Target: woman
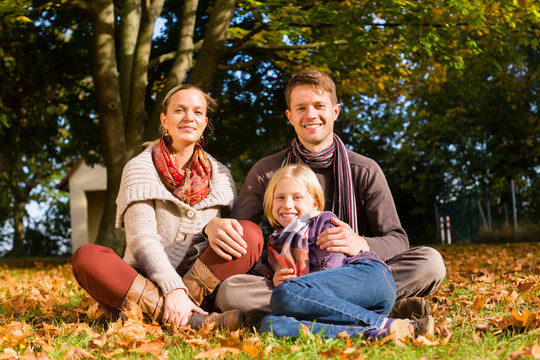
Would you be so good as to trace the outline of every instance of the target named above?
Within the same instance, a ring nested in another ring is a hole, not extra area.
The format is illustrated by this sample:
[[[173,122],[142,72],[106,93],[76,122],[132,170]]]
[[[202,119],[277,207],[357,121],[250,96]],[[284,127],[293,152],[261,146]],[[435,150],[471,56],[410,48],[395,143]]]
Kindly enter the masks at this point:
[[[73,273],[79,284],[102,305],[112,311],[120,309],[131,301],[139,305],[144,313],[152,320],[163,323],[174,323],[180,326],[188,324],[196,328],[211,322],[218,328],[238,328],[242,321],[242,313],[234,310],[221,314],[209,314],[200,307],[204,299],[211,295],[220,283],[229,276],[247,272],[259,258],[263,247],[262,231],[252,222],[242,222],[244,243],[234,251],[224,242],[210,244],[202,235],[202,229],[212,218],[222,216],[230,210],[236,195],[236,189],[229,170],[204,151],[200,143],[203,132],[208,124],[207,111],[215,108],[216,102],[194,85],[182,85],[170,90],[163,102],[163,111],[160,118],[165,134],[153,145],[128,162],[124,169],[117,204],[116,226],[125,228],[127,247],[123,261],[110,248],[88,243],[78,249],[72,259]],[[229,260],[222,258],[223,249],[239,255]]]

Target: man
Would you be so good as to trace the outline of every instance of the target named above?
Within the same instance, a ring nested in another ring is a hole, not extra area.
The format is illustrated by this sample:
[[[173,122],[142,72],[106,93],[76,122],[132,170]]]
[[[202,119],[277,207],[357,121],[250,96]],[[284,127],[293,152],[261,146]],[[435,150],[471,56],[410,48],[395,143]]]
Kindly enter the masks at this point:
[[[276,170],[289,163],[305,163],[313,169],[325,191],[325,210],[333,211],[339,218],[331,219],[336,227],[327,230],[318,237],[317,245],[330,252],[340,252],[352,256],[362,251],[374,251],[390,265],[397,288],[397,302],[390,316],[395,317],[425,316],[430,311],[423,297],[433,293],[444,279],[446,271],[441,255],[434,249],[427,247],[418,247],[410,249],[407,235],[401,225],[389,187],[382,171],[375,161],[347,149],[333,131],[334,123],[338,117],[341,107],[337,100],[334,82],[329,76],[317,70],[310,69],[299,72],[291,80],[286,88],[287,116],[297,135],[288,148],[258,161],[249,172],[231,214],[232,219],[213,219],[204,230],[213,249],[225,259],[242,256],[246,246],[242,238],[242,229],[237,220],[259,221],[263,210],[263,196],[267,185]],[[234,276],[223,282],[216,296],[216,306],[223,311],[235,308],[247,312],[270,312],[269,303],[273,288],[272,281],[259,276],[247,274]],[[367,225],[372,229],[373,237],[364,236]]]

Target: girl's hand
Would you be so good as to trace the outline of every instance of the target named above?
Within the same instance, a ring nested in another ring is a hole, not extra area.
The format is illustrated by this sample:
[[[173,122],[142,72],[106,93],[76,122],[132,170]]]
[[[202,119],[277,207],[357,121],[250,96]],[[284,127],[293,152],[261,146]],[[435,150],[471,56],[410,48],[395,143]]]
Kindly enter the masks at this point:
[[[294,269],[288,268],[284,268],[286,269],[281,269],[275,272],[273,278],[274,287],[276,287],[284,281],[296,278],[297,277],[294,273]]]
[[[203,310],[192,302],[184,289],[176,289],[166,295],[164,301],[164,312],[162,322],[166,324],[174,323],[178,326],[183,326],[187,324],[190,318],[192,311],[205,315],[209,314]]]

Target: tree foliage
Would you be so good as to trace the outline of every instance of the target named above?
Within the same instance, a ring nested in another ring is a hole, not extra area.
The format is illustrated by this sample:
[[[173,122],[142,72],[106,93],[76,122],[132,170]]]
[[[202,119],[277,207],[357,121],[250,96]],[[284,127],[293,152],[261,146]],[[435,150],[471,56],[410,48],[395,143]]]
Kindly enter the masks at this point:
[[[79,94],[73,79],[66,70],[71,64],[74,57],[66,48],[62,33],[56,34],[42,24],[34,24],[29,18],[19,14],[19,8],[8,2],[4,3],[0,10],[4,15],[0,21],[0,87],[0,167],[2,174],[0,181],[2,209],[1,219],[3,226],[7,222],[13,229],[11,255],[22,255],[27,254],[26,227],[31,222],[26,211],[27,204],[32,200],[40,202],[47,200],[50,194],[47,190],[54,185],[54,180],[63,174],[69,162],[66,152],[69,130],[67,116],[71,114],[69,109],[70,101]]]
[[[529,173],[535,157],[522,150],[537,143],[538,135],[527,142],[518,128],[534,120],[535,107],[526,110],[529,99],[518,105],[519,91],[513,92],[514,99],[502,102],[509,93],[507,87],[521,84],[522,92],[531,91],[532,82],[521,81],[530,74],[532,67],[524,68],[525,53],[535,53],[539,35],[539,5],[531,0],[510,2],[479,0],[468,2],[441,0],[428,3],[408,0],[361,1],[213,0],[153,0],[147,1],[67,0],[50,8],[45,4],[32,10],[35,20],[43,16],[70,35],[70,45],[88,46],[90,57],[80,62],[90,64],[92,84],[84,87],[93,92],[84,100],[95,101],[95,117],[74,116],[73,129],[92,129],[99,121],[100,141],[99,151],[107,168],[107,202],[97,241],[122,253],[122,234],[114,231],[115,200],[124,163],[141,151],[141,142],[158,136],[160,103],[165,93],[176,85],[187,82],[200,86],[220,100],[220,111],[212,116],[215,132],[208,145],[209,152],[230,166],[237,181],[241,182],[245,173],[257,159],[285,146],[294,134],[291,128],[285,125],[283,88],[291,74],[302,68],[317,67],[330,74],[336,81],[340,98],[344,105],[337,127],[340,134],[352,148],[376,159],[387,172],[394,191],[402,191],[426,211],[435,199],[451,197],[457,177],[464,182],[463,188],[483,177],[488,166],[498,168],[490,183],[504,175],[498,164],[505,164],[507,175],[526,162]],[[493,104],[517,106],[517,111],[506,110],[510,116],[479,119]],[[497,146],[503,140],[499,135],[509,126],[504,124],[517,118],[509,144]],[[519,147],[511,161],[503,161],[513,147]],[[480,156],[475,153],[482,144],[490,149]],[[83,141],[85,157],[94,144]],[[471,105],[466,101],[472,97],[483,97]],[[159,19],[162,33],[154,32]]]

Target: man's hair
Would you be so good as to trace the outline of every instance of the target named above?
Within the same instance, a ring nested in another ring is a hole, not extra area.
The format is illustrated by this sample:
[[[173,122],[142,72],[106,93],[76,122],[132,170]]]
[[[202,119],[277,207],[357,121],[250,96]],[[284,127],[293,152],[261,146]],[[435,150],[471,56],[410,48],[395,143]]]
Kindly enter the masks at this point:
[[[332,105],[336,105],[338,103],[335,84],[330,76],[316,69],[307,69],[299,72],[294,75],[289,82],[286,87],[285,94],[287,106],[287,109],[290,110],[291,93],[295,87],[302,85],[310,85],[315,88],[320,89],[328,93],[332,102]]]
[[[278,170],[273,176],[268,185],[264,195],[263,204],[264,213],[269,222],[272,227],[281,227],[281,225],[275,218],[272,213],[274,193],[279,182],[284,179],[289,178],[296,180],[300,185],[306,188],[308,192],[318,204],[318,210],[321,211],[324,209],[324,193],[320,184],[314,172],[308,166],[301,164],[290,164]]]

